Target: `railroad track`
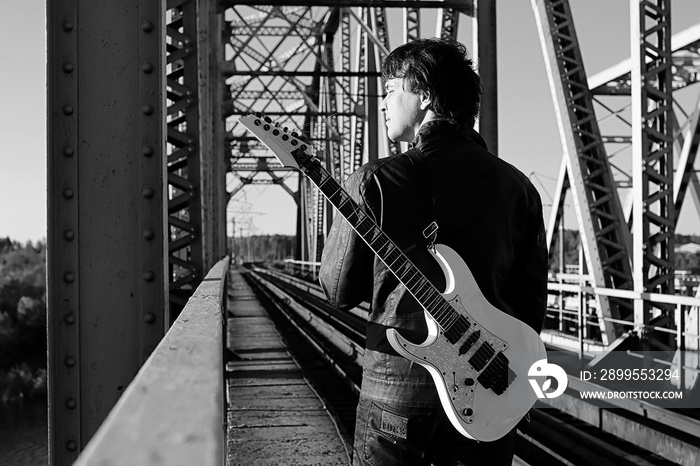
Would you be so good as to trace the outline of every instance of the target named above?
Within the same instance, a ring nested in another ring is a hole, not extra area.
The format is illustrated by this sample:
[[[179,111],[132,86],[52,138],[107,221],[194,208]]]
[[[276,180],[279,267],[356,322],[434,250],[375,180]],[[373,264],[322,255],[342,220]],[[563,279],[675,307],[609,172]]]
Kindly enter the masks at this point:
[[[256,268],[244,274],[282,333],[307,376],[338,421],[343,439],[351,445],[361,373],[360,365],[364,344],[364,331],[367,309],[357,309],[351,313],[337,311],[325,301],[319,286],[274,270]],[[517,431],[515,465],[589,465],[593,466],[622,465],[648,465],[699,464],[695,452],[686,446],[695,443],[700,450],[700,439],[687,437],[687,433],[677,432],[679,443],[673,448],[686,450],[668,454],[675,462],[653,453],[647,449],[624,440],[556,409],[532,409],[529,422],[522,422]],[[635,419],[639,426],[656,422],[646,419]],[[668,426],[651,426],[664,431],[668,437]]]

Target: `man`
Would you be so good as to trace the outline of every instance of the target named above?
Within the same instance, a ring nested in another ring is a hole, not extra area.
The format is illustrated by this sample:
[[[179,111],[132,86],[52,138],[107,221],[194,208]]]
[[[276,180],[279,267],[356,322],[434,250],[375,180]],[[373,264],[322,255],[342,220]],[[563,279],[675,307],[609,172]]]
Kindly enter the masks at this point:
[[[540,197],[524,174],[488,152],[481,136],[472,129],[479,109],[481,85],[462,44],[450,40],[431,39],[415,41],[395,49],[381,67],[386,93],[380,108],[385,113],[388,135],[392,140],[413,143],[413,151],[367,163],[347,179],[348,192],[376,221],[382,229],[440,291],[445,287],[444,275],[427,250],[434,242],[449,245],[466,262],[483,294],[493,306],[523,321],[539,332],[543,323],[546,298],[547,257]],[[423,309],[345,221],[336,217],[323,252],[320,280],[329,301],[340,309],[350,309],[365,300],[372,302],[363,365],[363,377],[355,431],[354,465],[511,465],[515,430],[495,442],[478,443],[459,434],[450,423],[440,405],[437,390],[427,370],[398,355],[387,341],[386,330],[393,327],[414,343],[425,341],[427,330]],[[524,150],[533,146],[523,140]]]

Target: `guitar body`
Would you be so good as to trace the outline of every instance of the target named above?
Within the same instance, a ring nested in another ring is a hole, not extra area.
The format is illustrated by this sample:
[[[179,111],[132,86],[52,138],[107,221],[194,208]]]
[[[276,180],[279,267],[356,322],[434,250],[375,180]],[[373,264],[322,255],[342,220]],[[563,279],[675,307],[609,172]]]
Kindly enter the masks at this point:
[[[429,313],[425,312],[428,329],[428,337],[423,343],[416,345],[405,339],[394,329],[387,330],[387,336],[391,345],[400,355],[419,364],[427,369],[435,382],[443,408],[455,428],[464,436],[479,441],[493,441],[502,437],[515,427],[536,402],[537,397],[528,380],[528,371],[533,363],[546,358],[545,348],[539,336],[533,329],[511,316],[497,309],[488,302],[479,289],[469,268],[457,253],[445,245],[436,245],[435,252],[431,251],[445,274],[447,285],[443,295],[457,312],[471,321],[468,331],[455,343],[448,341],[437,323]],[[502,374],[504,370],[508,372],[506,387],[501,384],[499,389],[486,388],[481,381],[490,374]],[[484,342],[495,349],[495,355],[482,368],[480,364],[471,364],[480,358],[476,354]],[[476,342],[470,345],[467,340],[473,335]],[[507,362],[504,369],[503,355]]]

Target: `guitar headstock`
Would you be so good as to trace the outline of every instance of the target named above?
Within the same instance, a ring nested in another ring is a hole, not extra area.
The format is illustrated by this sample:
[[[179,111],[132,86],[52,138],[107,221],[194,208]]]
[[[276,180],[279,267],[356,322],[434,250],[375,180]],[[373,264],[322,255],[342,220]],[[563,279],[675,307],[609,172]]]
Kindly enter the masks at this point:
[[[291,152],[301,149],[304,153],[307,148],[307,144],[301,139],[297,133],[288,131],[287,127],[281,127],[278,123],[274,123],[270,117],[265,116],[259,115],[247,115],[240,117],[238,121],[258,138],[275,156],[284,166],[292,168],[300,168],[299,162]]]

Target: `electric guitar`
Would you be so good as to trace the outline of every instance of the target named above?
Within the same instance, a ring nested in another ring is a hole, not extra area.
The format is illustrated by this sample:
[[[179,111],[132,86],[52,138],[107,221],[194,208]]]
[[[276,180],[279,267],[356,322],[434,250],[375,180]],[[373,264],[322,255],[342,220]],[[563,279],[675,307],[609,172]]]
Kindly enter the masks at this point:
[[[322,166],[320,160],[309,154],[309,147],[298,135],[276,124],[269,117],[246,115],[238,121],[269,148],[284,166],[299,169],[313,182],[424,309],[429,335],[423,343],[416,345],[405,339],[394,329],[387,330],[387,337],[392,347],[402,356],[426,368],[435,382],[443,408],[454,427],[464,436],[480,441],[494,441],[505,435],[526,415],[538,398],[528,380],[528,371],[534,363],[546,359],[545,348],[539,336],[532,328],[494,307],[485,299],[468,267],[457,253],[447,246],[438,244],[430,252],[443,271],[447,284],[443,292],[438,291],[422,273]]]

